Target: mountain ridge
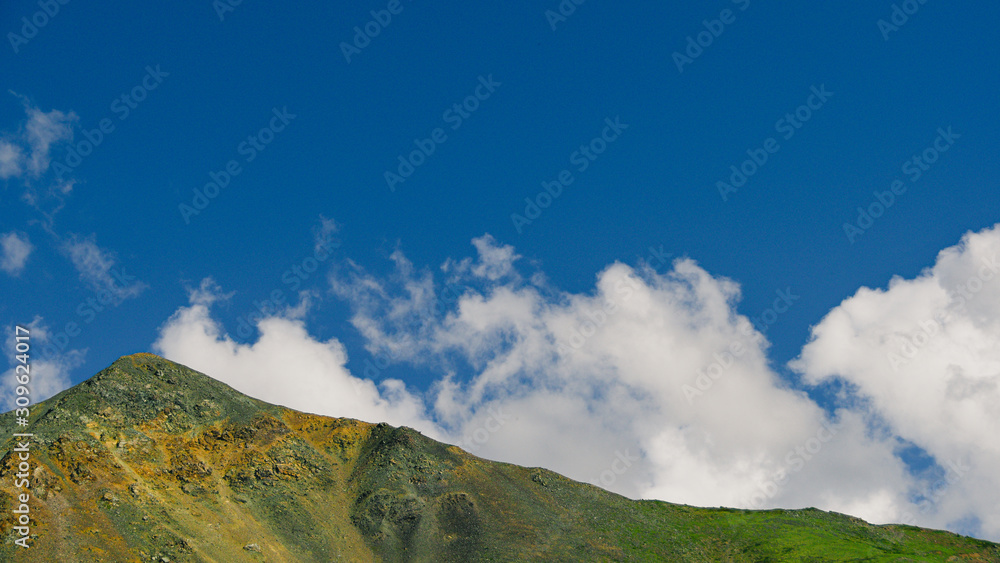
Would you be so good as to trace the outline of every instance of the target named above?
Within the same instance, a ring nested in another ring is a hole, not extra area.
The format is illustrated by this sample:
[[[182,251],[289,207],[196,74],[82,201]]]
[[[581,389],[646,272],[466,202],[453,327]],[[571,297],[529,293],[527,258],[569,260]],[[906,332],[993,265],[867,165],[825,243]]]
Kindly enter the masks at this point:
[[[698,508],[655,501],[635,501],[547,470],[489,461],[431,439],[410,428],[304,413],[248,397],[207,375],[150,353],[126,355],[89,379],[32,407],[28,430],[31,434],[31,548],[17,547],[14,512],[23,491],[12,486],[18,470],[14,436],[4,442],[0,464],[0,515],[4,536],[0,556],[4,561],[525,561],[1000,561],[1000,545],[948,533],[905,526],[873,526],[855,518],[811,509],[758,511]]]

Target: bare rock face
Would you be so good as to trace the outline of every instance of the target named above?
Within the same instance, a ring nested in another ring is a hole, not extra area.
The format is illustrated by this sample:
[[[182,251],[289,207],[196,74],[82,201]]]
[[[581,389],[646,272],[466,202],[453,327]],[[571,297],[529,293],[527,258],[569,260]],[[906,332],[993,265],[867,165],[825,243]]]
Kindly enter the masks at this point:
[[[29,534],[24,540],[15,529],[24,488],[14,486],[19,464],[14,437],[0,445],[0,561],[354,561],[727,561],[844,560],[983,561],[1000,561],[999,546],[950,534],[903,526],[872,526],[850,517],[813,510],[761,512],[697,508],[652,501],[633,501],[542,469],[486,461],[408,429],[301,413],[250,398],[201,373],[148,353],[125,356],[90,379],[31,408]],[[829,553],[844,554],[845,559],[830,559]]]

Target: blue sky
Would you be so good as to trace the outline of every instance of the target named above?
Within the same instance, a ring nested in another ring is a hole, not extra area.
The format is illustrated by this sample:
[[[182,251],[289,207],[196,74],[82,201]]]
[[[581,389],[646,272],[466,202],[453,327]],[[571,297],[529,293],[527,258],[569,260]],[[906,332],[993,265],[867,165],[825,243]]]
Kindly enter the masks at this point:
[[[678,283],[694,292],[685,299],[707,304],[701,285],[738,284],[739,294],[723,289],[724,323],[771,314],[757,366],[831,416],[849,405],[869,429],[886,426],[913,486],[883,511],[877,486],[828,507],[897,521],[928,471],[947,471],[947,447],[907,425],[911,421],[861,375],[805,354],[827,344],[813,329],[877,287],[888,302],[893,275],[916,283],[971,231],[990,241],[997,218],[998,55],[992,38],[1000,9],[995,3],[852,2],[838,5],[775,6],[750,0],[684,6],[555,1],[525,7],[407,0],[329,6],[204,1],[165,6],[12,1],[0,8],[4,92],[0,96],[0,228],[4,253],[0,320],[5,325],[35,323],[52,372],[42,394],[85,379],[123,354],[153,349],[197,364],[168,333],[200,306],[209,307],[209,336],[233,350],[261,349],[262,331],[238,328],[257,303],[280,295],[283,306],[264,312],[302,328],[301,339],[337,349],[344,372],[360,378],[382,348],[397,355],[373,379],[404,382],[411,420],[448,439],[468,431],[504,394],[494,390],[442,411],[443,380],[467,390],[489,389],[491,362],[527,341],[516,323],[461,351],[446,317],[459,311],[457,300],[443,300],[439,314],[400,326],[393,314],[451,285],[501,307],[502,291],[533,291],[549,308],[604,297],[598,280],[619,262],[652,290]],[[917,521],[997,539],[1000,517],[956,493],[940,497]],[[657,484],[676,469],[621,478],[616,486],[626,494],[722,505],[731,497],[668,498],[674,490]],[[481,455],[553,466],[570,475],[570,461],[518,452],[491,438]],[[634,448],[650,461],[665,438],[637,434]],[[613,439],[588,470],[570,476],[587,481],[616,450]],[[789,487],[769,503],[822,503]],[[854,353],[844,339],[829,336],[832,357]],[[971,242],[958,253],[974,262],[990,255]],[[543,369],[529,362],[504,377],[529,378]],[[984,398],[986,420],[997,425],[995,393]],[[998,454],[988,448],[978,467],[985,475]],[[692,273],[676,273],[674,258],[710,276]],[[374,404],[400,398],[382,385]],[[996,367],[984,358],[985,390]]]

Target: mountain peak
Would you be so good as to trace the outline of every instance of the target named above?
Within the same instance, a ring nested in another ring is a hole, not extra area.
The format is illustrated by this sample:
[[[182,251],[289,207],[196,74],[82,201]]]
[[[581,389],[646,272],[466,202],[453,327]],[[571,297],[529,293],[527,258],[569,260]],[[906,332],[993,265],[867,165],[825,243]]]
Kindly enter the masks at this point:
[[[179,365],[158,355],[147,352],[138,352],[133,354],[123,355],[111,364],[113,366],[121,364],[129,364],[134,366],[139,365],[160,365],[166,363],[174,365]]]
[[[181,377],[198,379],[203,378],[212,379],[211,377],[180,364],[171,361],[158,355],[146,352],[141,352],[123,356],[112,363],[109,367],[95,375],[93,379],[102,379],[106,377],[149,377],[173,384],[179,383],[176,378]]]
[[[200,372],[150,353],[137,353],[120,357],[108,367],[76,386],[66,390],[36,406],[33,410],[32,423],[42,426],[39,430],[45,436],[48,430],[63,431],[68,429],[63,421],[90,421],[96,417],[111,418],[136,426],[167,416],[173,428],[194,428],[227,420],[242,423],[263,412],[277,413],[283,409],[242,394],[231,387]],[[61,421],[50,426],[46,422]]]

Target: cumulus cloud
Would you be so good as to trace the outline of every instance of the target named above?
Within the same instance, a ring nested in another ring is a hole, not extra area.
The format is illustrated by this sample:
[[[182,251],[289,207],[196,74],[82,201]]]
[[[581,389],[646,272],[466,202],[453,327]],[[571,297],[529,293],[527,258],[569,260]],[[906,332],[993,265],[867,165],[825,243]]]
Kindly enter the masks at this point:
[[[178,310],[162,328],[153,348],[165,357],[203,372],[250,396],[307,412],[354,418],[369,421],[381,421],[418,428],[432,436],[439,437],[434,424],[424,417],[421,399],[410,394],[399,380],[387,380],[378,384],[352,376],[346,368],[347,354],[342,344],[335,339],[320,342],[309,335],[302,321],[278,314],[258,321],[258,340],[250,345],[235,342],[211,315],[211,306],[225,296],[212,280],[204,280],[198,289],[191,291],[189,305]]]
[[[524,270],[514,249],[486,235],[472,241],[477,257],[446,261],[440,282],[429,268],[416,268],[399,249],[390,256],[395,269],[383,278],[344,258],[330,272],[331,291],[351,305],[352,319],[380,371],[393,361],[438,375],[428,389],[420,392],[391,379],[375,385],[366,367],[362,376],[348,372],[345,348],[335,339],[321,341],[310,335],[301,317],[282,313],[259,322],[260,338],[253,344],[236,344],[210,314],[217,287],[205,286],[164,325],[156,347],[168,357],[204,371],[253,396],[308,411],[411,426],[484,457],[551,469],[635,498],[654,498],[697,505],[755,508],[812,506],[852,514],[876,522],[908,522],[996,538],[997,444],[997,347],[996,282],[986,279],[997,231],[968,236],[959,247],[942,252],[937,265],[916,280],[893,280],[888,290],[862,290],[828,315],[795,365],[808,387],[799,387],[778,376],[769,364],[767,338],[737,309],[741,289],[735,281],[711,275],[690,259],[680,258],[661,269],[613,263],[597,274],[591,291],[571,294],[549,285],[543,273]],[[841,384],[840,399],[832,406],[811,400],[812,385],[829,386],[832,378]],[[895,366],[887,355],[907,338],[915,347]],[[917,345],[916,336],[929,319],[939,324],[931,337]],[[929,458],[925,468],[912,465],[915,450]]]
[[[103,249],[97,245],[95,234],[85,238],[78,235],[73,235],[63,243],[62,249],[69,258],[80,275],[80,279],[86,283],[93,291],[107,295],[111,302],[119,303],[124,300],[138,296],[148,287],[145,283],[137,281],[133,277],[126,274],[123,268],[117,267],[117,260],[113,252]]]
[[[12,231],[0,236],[0,251],[2,251],[2,255],[0,255],[0,269],[13,276],[19,275],[24,268],[27,260],[34,248],[26,235]]]
[[[403,361],[452,374],[440,378],[430,391],[431,416],[445,428],[450,440],[482,456],[529,465],[540,465],[633,497],[657,498],[693,504],[754,507],[812,505],[849,509],[876,520],[905,506],[906,466],[892,453],[896,445],[891,436],[872,434],[870,416],[841,410],[832,419],[802,391],[790,389],[768,366],[766,338],[735,310],[741,292],[734,281],[711,276],[690,259],[679,259],[665,273],[615,263],[598,273],[592,293],[570,294],[546,285],[538,272],[523,276],[515,272],[513,249],[486,235],[474,241],[478,257],[444,264],[449,281],[439,293],[428,270],[417,271],[397,250],[395,274],[381,281],[352,265],[331,275],[333,291],[353,305],[352,323],[368,339],[369,349],[387,360]]]
[[[971,533],[1000,538],[1000,464],[1000,358],[1000,225],[980,232],[967,234],[957,246],[940,251],[935,264],[913,279],[892,278],[886,289],[863,288],[835,308],[813,330],[811,339],[794,365],[808,383],[846,382],[899,436],[925,451],[935,462],[929,474],[909,493],[918,506],[917,521],[923,525],[953,528],[963,521]]]
[[[30,341],[29,357],[30,361],[29,382],[26,387],[30,390],[30,398],[32,406],[70,387],[70,372],[83,364],[87,350],[74,350],[61,351],[52,346],[51,332],[41,317],[37,317],[25,327],[29,329]],[[16,401],[17,397],[16,388],[20,385],[15,376],[23,375],[24,368],[18,371],[17,365],[22,365],[17,360],[16,342],[13,337],[4,340],[4,352],[9,361],[9,369],[0,376],[0,393],[3,397],[3,410],[8,411],[17,407]],[[9,326],[6,332],[11,335],[15,334],[15,326]],[[50,349],[44,353],[39,352],[46,348]]]

